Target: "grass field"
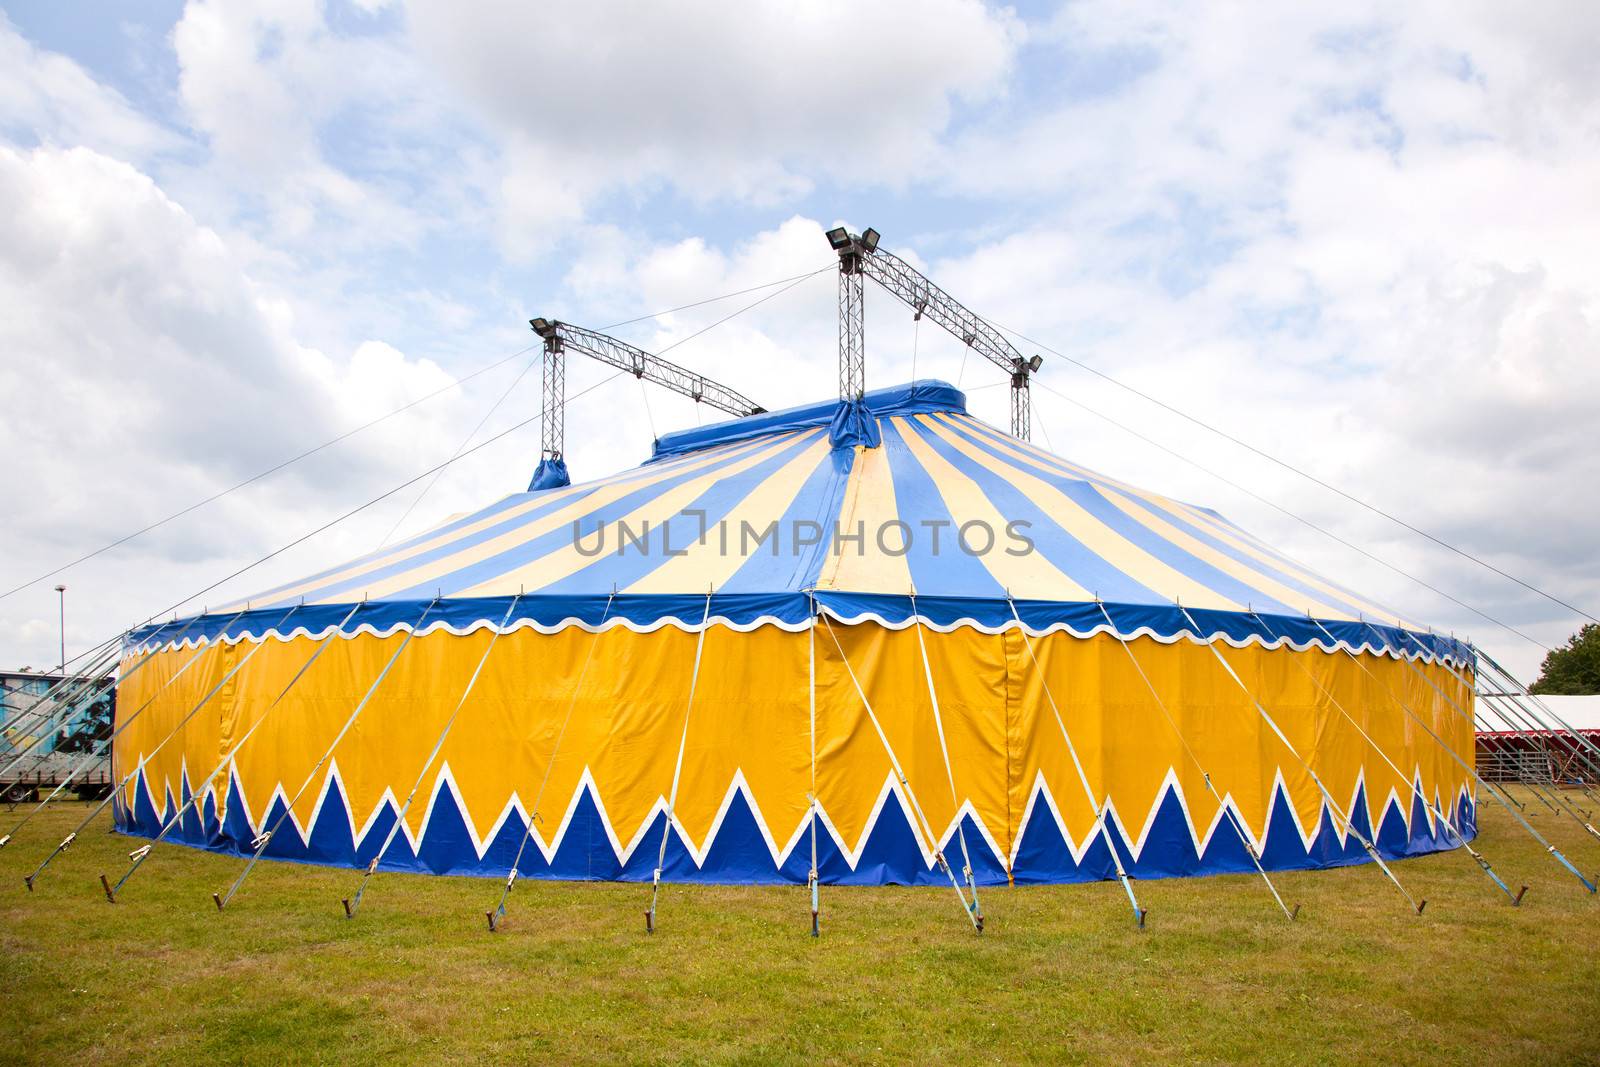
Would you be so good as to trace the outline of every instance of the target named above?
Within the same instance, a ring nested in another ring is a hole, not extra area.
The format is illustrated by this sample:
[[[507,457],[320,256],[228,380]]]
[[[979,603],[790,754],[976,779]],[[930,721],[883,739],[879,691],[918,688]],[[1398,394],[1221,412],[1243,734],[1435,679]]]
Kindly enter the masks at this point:
[[[499,935],[483,922],[500,882],[379,874],[354,922],[340,908],[358,880],[355,872],[263,862],[224,915],[209,900],[239,869],[241,861],[163,845],[111,906],[99,891],[99,873],[119,874],[134,840],[90,831],[56,861],[29,895],[21,879],[83,812],[66,803],[37,819],[0,857],[0,1062],[417,1062],[426,1061],[567,1062],[1180,1061],[1600,1063],[1600,906],[1494,805],[1483,807],[1481,847],[1508,881],[1532,886],[1523,907],[1514,910],[1462,852],[1396,863],[1398,877],[1430,902],[1419,918],[1373,867],[1279,875],[1280,887],[1306,910],[1289,925],[1253,877],[1139,883],[1150,926],[1139,933],[1117,884],[987,890],[988,930],[976,938],[948,890],[823,889],[824,937],[810,939],[803,888],[664,887],[657,935],[643,933],[647,885],[519,883]],[[1544,812],[1534,822],[1587,871],[1600,867],[1600,843]]]

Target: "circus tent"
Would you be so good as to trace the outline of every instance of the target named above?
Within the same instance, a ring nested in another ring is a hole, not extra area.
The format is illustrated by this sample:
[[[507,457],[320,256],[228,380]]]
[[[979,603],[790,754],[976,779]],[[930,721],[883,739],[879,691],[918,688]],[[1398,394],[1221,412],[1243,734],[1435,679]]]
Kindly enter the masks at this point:
[[[945,859],[981,885],[1318,867],[1439,850],[1473,837],[1471,650],[1317,574],[1213,512],[1088,470],[979,422],[953,386],[927,381],[663,436],[644,465],[599,480],[515,494],[401,542],[221,609],[136,631],[126,645],[119,709],[147,709],[116,738],[117,774],[134,772],[116,805],[120,830],[150,837],[188,803],[170,837],[202,848],[321,863],[478,875],[729,882],[925,883],[945,881]]]

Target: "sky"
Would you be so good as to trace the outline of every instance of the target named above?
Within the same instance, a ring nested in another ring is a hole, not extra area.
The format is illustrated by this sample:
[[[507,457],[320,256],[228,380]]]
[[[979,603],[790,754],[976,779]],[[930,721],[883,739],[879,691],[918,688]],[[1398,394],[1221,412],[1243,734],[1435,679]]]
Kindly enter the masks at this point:
[[[824,228],[875,226],[892,249],[1046,360],[1034,393],[1034,441],[1108,474],[1219,510],[1320,572],[1477,644],[1525,676],[1583,617],[1079,367],[1104,372],[1599,617],[1600,269],[1600,7],[1580,2],[1293,5],[1075,2],[1001,7],[960,0],[545,5],[373,0],[77,3],[0,3],[0,444],[7,504],[0,535],[2,593],[424,396],[413,408],[0,601],[0,667],[58,662],[58,582],[64,583],[68,656],[193,596],[186,610],[271,587],[525,487],[539,455],[540,384],[527,318],[539,314],[604,329],[707,374],[773,408],[836,392],[835,283]],[[575,360],[569,367],[566,459],[577,481],[640,463],[656,435],[715,415]],[[869,387],[933,376],[961,384],[975,415],[1007,425],[1003,376],[869,289],[866,332]],[[814,271],[800,282],[653,317],[663,310]],[[525,421],[429,480],[416,475]],[[380,495],[375,504],[301,542],[303,536]]]

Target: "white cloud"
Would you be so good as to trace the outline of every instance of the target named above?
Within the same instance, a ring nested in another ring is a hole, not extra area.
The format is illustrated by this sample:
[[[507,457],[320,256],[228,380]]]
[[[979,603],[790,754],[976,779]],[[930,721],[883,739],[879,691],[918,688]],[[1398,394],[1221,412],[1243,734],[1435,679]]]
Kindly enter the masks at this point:
[[[442,222],[443,209],[460,207],[458,197],[439,193],[435,179],[441,130],[426,128],[440,118],[426,102],[426,77],[385,35],[340,35],[329,26],[325,6],[312,0],[284,2],[221,2],[193,0],[175,26],[170,39],[178,64],[177,94],[194,132],[203,139],[209,152],[201,175],[182,177],[184,191],[207,199],[210,211],[251,220],[251,229],[279,246],[299,248],[308,258],[331,251],[348,255],[376,248],[412,245]]]
[[[833,387],[835,278],[826,271],[791,285],[770,287],[661,317],[616,327],[612,334],[727,385],[772,410],[826,397]],[[657,244],[628,238],[604,227],[588,234],[581,243],[584,252],[568,274],[566,296],[532,310],[591,328],[604,328],[616,322],[830,267],[831,256],[818,222],[797,215],[726,250],[698,237]],[[640,462],[649,455],[655,434],[730,416],[663,390],[622,380],[603,387],[600,403],[573,407],[566,424],[568,462],[575,478],[585,478]],[[574,353],[568,360],[569,395],[609,374],[609,369]],[[630,414],[625,420],[615,417],[618,406]]]
[[[973,2],[783,5],[447,5],[421,0],[368,17],[315,3],[231,4],[194,0],[171,33],[181,130],[156,123],[73,61],[41,50],[0,22],[0,147],[3,218],[0,388],[32,398],[0,438],[41,497],[6,545],[15,569],[35,570],[432,388],[446,372],[410,354],[427,349],[457,373],[526,343],[525,316],[551,313],[592,327],[811,269],[829,260],[809,197],[825,190],[852,212],[891,192],[900,218],[885,241],[975,308],[1157,393],[1584,604],[1600,602],[1589,554],[1600,503],[1573,488],[1600,480],[1588,409],[1600,391],[1600,287],[1591,264],[1600,229],[1599,10],[1590,5],[1376,4],[1310,8],[1076,1],[1038,26]],[[167,586],[190,586],[445,457],[518,370],[516,362],[450,399],[250,490],[72,580],[75,596],[116,587],[102,614],[119,623]],[[1552,641],[1573,621],[1562,612],[1053,359],[1043,380]],[[1037,421],[1062,453],[1226,511],[1329,572],[1506,652],[1515,646],[1486,624],[1040,391]],[[774,406],[831,395],[835,376],[834,278],[823,274],[667,354]],[[658,431],[716,415],[623,381],[576,402],[568,417],[569,461],[582,478],[638,461]],[[868,291],[869,385],[899,380],[920,375],[961,376],[962,347]],[[522,485],[534,458],[531,431],[462,464],[415,511],[408,528]],[[410,491],[279,565],[284,575],[371,546],[405,507]],[[761,293],[618,329],[644,348],[665,349]],[[47,595],[0,615],[0,644],[52,636]],[[1007,399],[994,370],[971,360],[964,371],[974,410],[1004,425]],[[485,435],[537,411],[537,373],[508,399]],[[757,222],[703,235],[682,206]],[[606,373],[575,359],[569,394]]]
[[[1593,65],[1575,62],[1573,40],[1594,39],[1593,9],[1523,24],[1488,8],[1235,9],[1224,14],[1178,6],[1087,4],[1067,7],[1054,36],[1067,63],[1118,71],[1102,91],[969,133],[951,148],[943,181],[970,194],[1038,202],[1040,217],[1015,233],[935,266],[978,307],[1187,409],[1578,603],[1600,603],[1583,532],[1600,526],[1600,503],[1569,488],[1600,479],[1592,438],[1592,400],[1600,391],[1600,288],[1590,262],[1600,231],[1600,155]],[[1045,379],[1473,603],[1554,641],[1573,625],[1570,614],[1056,361]],[[1063,449],[1195,499],[1222,501],[1236,516],[1333,573],[1532,666],[1538,653],[1478,618],[1045,395],[1037,402]]]
[[[143,156],[175,146],[177,139],[159,124],[139,114],[121,94],[97,82],[77,64],[61,55],[41,50],[21,36],[0,11],[0,132],[29,143],[42,142],[60,145],[86,145],[116,154]]]
[[[21,150],[0,146],[0,199],[11,208],[0,217],[0,302],[10,310],[0,321],[0,395],[7,396],[0,443],[20,501],[6,522],[6,588],[182,507],[451,381],[444,370],[373,340],[340,357],[301,345],[287,302],[253,281],[221,236],[198,223],[135,168],[85,148]],[[79,629],[111,631],[253,558],[449,454],[467,404],[447,395],[142,540],[71,577],[75,604],[105,621]],[[48,606],[47,584],[14,598],[0,632],[27,641],[29,613]],[[370,547],[359,531],[320,544],[333,553]],[[234,591],[258,587],[264,579],[252,575]]]
[[[666,182],[682,198],[705,202],[727,197],[760,205],[783,205],[824,175],[870,182],[905,182],[930,158],[958,100],[984,99],[1002,89],[1021,30],[1013,15],[966,0],[862,4],[693,3],[656,6],[605,2],[564,7],[559,14],[521,4],[463,6],[422,0],[408,7],[413,42],[508,144],[502,193],[507,215],[520,234],[538,238],[542,227],[572,223],[595,199],[620,190],[647,190]]]

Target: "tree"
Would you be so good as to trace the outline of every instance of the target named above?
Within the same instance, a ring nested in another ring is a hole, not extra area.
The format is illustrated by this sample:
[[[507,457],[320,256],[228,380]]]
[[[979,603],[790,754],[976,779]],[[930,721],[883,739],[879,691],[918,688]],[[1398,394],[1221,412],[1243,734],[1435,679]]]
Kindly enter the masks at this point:
[[[1542,664],[1540,677],[1531,687],[1532,693],[1552,695],[1589,695],[1600,694],[1600,624],[1589,623],[1585,625],[1564,644],[1548,653]]]

